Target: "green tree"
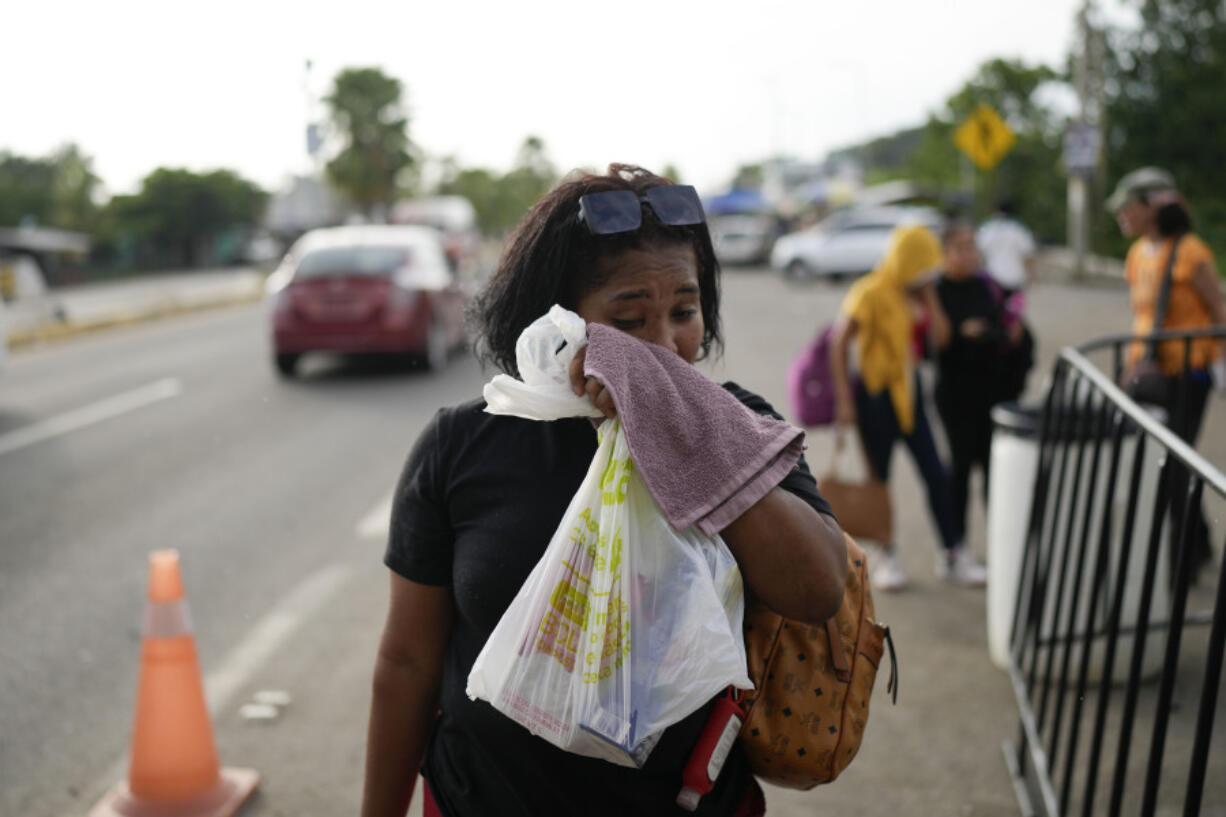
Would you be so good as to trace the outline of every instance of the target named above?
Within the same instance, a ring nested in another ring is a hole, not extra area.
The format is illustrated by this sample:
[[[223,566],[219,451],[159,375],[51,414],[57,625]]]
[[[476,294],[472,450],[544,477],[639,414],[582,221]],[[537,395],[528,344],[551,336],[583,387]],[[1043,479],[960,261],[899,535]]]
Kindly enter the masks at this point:
[[[22,223],[30,223],[70,230],[87,232],[93,229],[98,209],[95,199],[99,181],[92,169],[92,160],[81,152],[77,145],[67,144],[48,157],[30,158],[0,151],[0,226],[15,226]]]
[[[553,165],[547,156],[543,140],[535,136],[527,136],[520,146],[514,167],[497,181],[494,207],[493,233],[502,233],[518,224],[530,209],[556,183],[557,175]]]
[[[1107,162],[1110,181],[1138,166],[1157,165],[1171,170],[1194,209],[1197,231],[1213,244],[1219,255],[1226,253],[1226,143],[1216,129],[1226,108],[1226,2],[1216,0],[1132,0],[1140,15],[1139,28],[1111,32],[1107,85]],[[1117,250],[1122,246],[1112,224],[1111,229],[1098,236],[1099,242]]]
[[[537,180],[540,188],[538,195],[542,195],[553,183],[557,176],[556,171],[551,160],[547,156],[544,142],[539,136],[529,135],[524,140],[518,150],[515,163],[515,170],[523,171],[526,176]]]
[[[921,142],[925,128],[921,126],[898,131],[892,134],[873,139],[868,142],[831,152],[828,157],[828,161],[852,160],[864,167],[870,169],[870,175],[876,175],[881,182],[903,177],[910,158]]]
[[[485,168],[475,168],[461,169],[457,167],[438,184],[437,192],[441,195],[459,195],[465,197],[472,203],[477,215],[478,225],[485,234],[494,234],[493,224],[498,220],[494,211],[498,179],[495,174]]]
[[[43,159],[33,159],[5,152],[0,154],[0,226],[15,226],[24,222],[46,223],[50,222],[51,200],[48,194],[54,183],[54,167],[50,161]]]
[[[96,227],[99,209],[96,198],[101,180],[93,172],[92,159],[82,153],[76,145],[70,144],[58,150],[51,158],[54,169],[54,176],[50,190],[50,223],[59,228],[89,233]]]
[[[402,108],[402,86],[400,81],[375,68],[351,68],[341,71],[335,78],[332,92],[324,99],[330,109],[332,121],[343,138],[344,144],[340,151],[327,165],[327,172],[332,183],[369,217],[375,216],[378,208],[389,208],[400,191],[400,177],[416,163],[408,134],[408,119]]]
[[[1018,139],[1012,149],[992,171],[972,170],[974,189],[968,215],[980,217],[989,212],[1000,197],[1014,199],[1021,217],[1042,241],[1062,241],[1066,235],[1066,179],[1060,163],[1064,120],[1041,101],[1040,89],[1048,83],[1060,81],[1060,76],[1046,65],[1030,66],[1021,61],[994,59],[982,64],[973,78],[947,100],[943,110],[931,116],[924,127],[918,144],[906,163],[907,174],[915,180],[948,189],[961,189],[967,162],[952,140],[955,128],[981,104],[989,105],[999,113]]]
[[[557,181],[557,173],[547,154],[544,143],[539,137],[528,136],[517,151],[515,166],[508,172],[500,176],[488,169],[480,168],[460,169],[452,158],[443,160],[443,177],[437,187],[438,194],[463,195],[472,202],[482,231],[488,235],[496,236],[504,233],[520,222],[529,210]]]
[[[764,180],[764,166],[760,163],[753,163],[739,165],[734,175],[732,185],[733,189],[760,190]]]
[[[219,246],[250,230],[262,217],[268,195],[257,186],[226,169],[200,174],[185,169],[159,168],[144,178],[139,193],[114,197],[107,205],[99,238],[105,252],[142,266],[192,267],[226,261]]]

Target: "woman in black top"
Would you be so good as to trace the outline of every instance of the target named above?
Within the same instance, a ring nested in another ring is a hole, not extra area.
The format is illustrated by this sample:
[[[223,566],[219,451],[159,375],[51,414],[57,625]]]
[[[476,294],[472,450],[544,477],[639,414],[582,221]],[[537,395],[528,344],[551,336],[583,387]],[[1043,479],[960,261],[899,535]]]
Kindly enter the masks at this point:
[[[980,467],[986,503],[992,423],[990,413],[992,406],[1004,398],[1003,391],[1010,388],[1009,349],[1022,341],[1022,322],[1006,312],[1000,288],[982,272],[972,226],[955,221],[943,233],[945,267],[937,284],[937,297],[950,325],[950,334],[938,343],[935,400],[950,445],[954,506],[957,521],[965,535],[970,473],[976,465]]]
[[[668,729],[641,770],[561,751],[481,702],[465,697],[466,678],[486,639],[539,558],[591,462],[597,443],[592,422],[582,418],[545,423],[485,413],[479,400],[440,411],[415,443],[397,488],[386,562],[391,571],[390,607],[375,666],[362,815],[404,815],[420,767],[440,811],[449,817],[496,815],[630,815],[686,814],[675,803],[683,766],[706,720],[708,706]],[[606,324],[670,349],[691,364],[719,343],[718,268],[700,205],[693,191],[638,168],[613,165],[606,176],[582,175],[564,181],[533,208],[510,241],[475,310],[484,355],[505,371],[516,375],[515,343],[523,329],[557,302],[591,322]],[[847,557],[840,530],[802,460],[782,483],[721,532],[749,588],[770,607],[789,617],[818,623],[833,615],[841,602]],[[697,814],[751,817],[764,813],[764,800],[742,754],[734,748],[713,791],[702,798]],[[611,417],[617,410],[600,381],[583,378],[581,366],[572,370],[572,387]],[[762,399],[730,383],[724,387],[757,412],[775,414]],[[630,213],[613,205],[629,193]]]

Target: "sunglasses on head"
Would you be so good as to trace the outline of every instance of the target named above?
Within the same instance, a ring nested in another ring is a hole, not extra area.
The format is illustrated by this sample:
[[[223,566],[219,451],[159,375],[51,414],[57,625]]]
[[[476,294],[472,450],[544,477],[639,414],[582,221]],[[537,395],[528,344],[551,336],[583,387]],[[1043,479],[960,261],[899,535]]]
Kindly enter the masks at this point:
[[[689,185],[665,185],[648,189],[642,197],[629,190],[607,191],[582,195],[579,200],[579,219],[593,235],[610,235],[634,231],[642,226],[642,203],[650,206],[659,222],[667,226],[686,226],[705,223],[705,215],[698,195],[694,187]]]

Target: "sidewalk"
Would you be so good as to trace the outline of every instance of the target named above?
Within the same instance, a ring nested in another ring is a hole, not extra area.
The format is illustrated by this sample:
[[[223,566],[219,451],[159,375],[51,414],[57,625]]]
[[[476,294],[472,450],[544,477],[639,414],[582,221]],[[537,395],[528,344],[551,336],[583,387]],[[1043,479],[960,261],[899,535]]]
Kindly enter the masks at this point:
[[[861,815],[868,817],[1018,817],[1020,810],[1002,751],[1002,742],[1018,740],[1018,708],[1007,672],[993,663],[987,649],[987,591],[951,586],[937,579],[934,570],[937,542],[926,507],[923,485],[906,451],[895,450],[891,483],[899,552],[912,584],[902,593],[875,592],[877,618],[891,627],[899,661],[899,702],[892,706],[884,690],[888,669],[878,677],[865,738],[857,758],[833,784],[802,792],[766,786],[769,817],[813,817],[817,815]],[[1041,284],[1027,293],[1027,311],[1038,341],[1037,361],[1028,383],[1028,399],[1038,399],[1060,349],[1094,338],[1128,331],[1131,315],[1127,288],[1122,280],[1096,280],[1073,286],[1045,267]],[[814,315],[834,314],[844,290],[819,286],[800,290],[794,305],[775,306],[778,326],[796,321],[812,327]],[[1199,448],[1213,463],[1226,463],[1226,399],[1212,398]],[[754,288],[764,286],[747,275],[738,280],[725,276],[726,310],[768,308],[764,300],[754,301]],[[818,476],[829,466],[834,439],[831,431],[819,429],[809,432],[806,458]],[[969,523],[969,544],[982,557],[988,557],[986,516],[976,480]],[[739,356],[744,344],[759,339],[742,336],[726,351],[730,371],[747,370],[755,358]],[[761,341],[763,348],[799,349],[800,341],[781,327]],[[1226,508],[1210,507],[1215,548],[1220,548]]]
[[[256,268],[240,268],[157,274],[51,289],[44,297],[27,299],[4,305],[0,320],[10,349],[106,327],[122,325],[200,309],[255,301],[262,297],[265,275]]]

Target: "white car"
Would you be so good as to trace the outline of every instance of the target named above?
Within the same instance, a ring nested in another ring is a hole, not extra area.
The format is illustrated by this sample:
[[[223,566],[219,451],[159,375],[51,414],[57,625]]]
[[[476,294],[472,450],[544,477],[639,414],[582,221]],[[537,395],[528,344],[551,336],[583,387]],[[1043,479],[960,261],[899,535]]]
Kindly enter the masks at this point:
[[[943,219],[937,209],[915,206],[881,206],[852,208],[835,212],[814,226],[801,231],[785,235],[776,240],[771,255],[771,266],[793,279],[824,277],[836,279],[868,272],[875,266],[883,254],[894,229],[903,224],[922,224],[938,232]]]
[[[775,217],[765,214],[730,214],[711,216],[708,221],[716,255],[722,265],[754,265],[766,261],[777,233]]]

